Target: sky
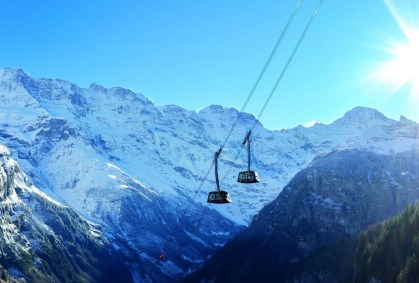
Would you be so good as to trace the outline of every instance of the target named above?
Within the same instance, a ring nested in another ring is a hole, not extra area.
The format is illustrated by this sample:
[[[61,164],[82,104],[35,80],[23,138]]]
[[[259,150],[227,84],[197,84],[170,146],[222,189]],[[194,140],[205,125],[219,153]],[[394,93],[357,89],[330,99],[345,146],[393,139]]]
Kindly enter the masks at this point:
[[[33,77],[59,78],[70,81],[82,87],[95,83],[108,87],[121,86],[143,94],[157,105],[176,104],[186,109],[198,111],[206,106],[214,104],[241,109],[258,75],[298,1],[290,0],[212,0],[138,0],[120,1],[110,0],[68,1],[0,0],[0,67],[20,68]],[[419,122],[419,73],[417,61],[419,50],[419,0],[362,0],[340,1],[324,0],[319,11],[261,118],[262,125],[272,130],[290,128],[313,121],[330,123],[354,107],[363,106],[377,109],[388,117],[399,120],[400,115]],[[257,116],[317,5],[318,0],[303,0],[283,41],[245,111]],[[411,51],[415,43],[418,51]]]

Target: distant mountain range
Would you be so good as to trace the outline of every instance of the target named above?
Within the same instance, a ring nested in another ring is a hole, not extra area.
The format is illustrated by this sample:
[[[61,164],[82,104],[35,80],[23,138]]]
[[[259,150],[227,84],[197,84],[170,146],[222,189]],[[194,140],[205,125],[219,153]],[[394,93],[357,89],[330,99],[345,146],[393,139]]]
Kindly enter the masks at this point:
[[[402,117],[397,121],[388,118],[374,109],[358,107],[346,113],[343,117],[328,125],[318,124],[308,128],[301,126],[291,129],[276,131],[266,130],[252,115],[243,113],[221,156],[219,167],[222,188],[230,193],[233,203],[225,206],[208,205],[206,201],[207,193],[215,188],[212,171],[202,189],[198,189],[212,162],[213,154],[224,140],[238,114],[236,109],[212,105],[198,112],[186,110],[176,105],[158,106],[142,95],[119,87],[107,89],[96,84],[84,89],[61,79],[39,79],[31,77],[19,69],[0,69],[0,144],[9,148],[11,155],[37,188],[51,198],[69,207],[84,219],[99,225],[104,236],[123,257],[134,281],[143,282],[174,280],[185,272],[197,268],[212,254],[243,229],[264,206],[274,200],[294,175],[309,165],[316,156],[340,149],[361,149],[382,154],[389,154],[414,150],[419,147],[419,124]],[[245,151],[235,160],[246,132],[253,123],[257,123],[252,135],[252,165],[263,180],[258,184],[246,185],[236,183],[237,173],[246,169]],[[157,259],[162,251],[165,256],[164,260]]]

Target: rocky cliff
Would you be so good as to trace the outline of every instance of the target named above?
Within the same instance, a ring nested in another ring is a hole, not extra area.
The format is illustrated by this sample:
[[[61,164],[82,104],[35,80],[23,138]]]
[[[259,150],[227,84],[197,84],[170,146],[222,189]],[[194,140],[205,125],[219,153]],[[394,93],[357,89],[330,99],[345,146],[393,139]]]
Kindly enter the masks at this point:
[[[189,282],[202,280],[209,282],[353,282],[353,264],[350,263],[354,253],[358,234],[370,225],[391,217],[403,210],[408,204],[419,200],[419,150],[414,150],[403,153],[383,155],[363,150],[342,150],[317,157],[310,165],[295,176],[275,200],[262,209],[245,231],[229,243],[204,265],[203,269],[192,276]]]
[[[77,215],[71,208],[53,200],[37,189],[15,161],[11,157],[8,149],[0,145],[0,278],[7,282],[113,282],[121,280],[125,282],[131,282],[132,280],[127,267],[122,262],[123,256],[114,250],[98,226],[94,225]]]

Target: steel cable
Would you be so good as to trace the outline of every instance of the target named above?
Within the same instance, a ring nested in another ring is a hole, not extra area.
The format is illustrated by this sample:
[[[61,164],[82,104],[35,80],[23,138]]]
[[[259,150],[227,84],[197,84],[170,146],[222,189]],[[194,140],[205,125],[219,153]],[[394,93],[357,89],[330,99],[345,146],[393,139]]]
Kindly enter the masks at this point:
[[[302,0],[298,0],[285,26],[282,31],[266,61],[255,82],[242,107],[239,112],[237,117],[221,146],[222,150],[223,149],[231,136],[231,135],[238,123],[243,112],[247,106],[249,102],[260,82],[271,62],[279,47],[283,40],[288,29],[292,22],[294,17],[302,3]]]
[[[313,13],[310,18],[309,22],[306,25],[297,43],[294,47],[292,52],[276,81],[274,86],[270,92],[263,106],[255,120],[253,125],[250,130],[253,132],[254,129],[259,122],[260,119],[271,99],[288,68],[292,61],[302,42],[307,32],[310,27],[322,4],[323,0],[320,0],[317,5]],[[243,147],[240,147],[238,152],[226,173],[221,180],[223,180],[227,177],[231,170],[233,164],[235,164],[242,151]]]
[[[302,0],[298,0],[289,18],[276,43],[257,78],[241,109],[237,116],[237,117],[220,148],[220,154],[227,143],[239,121],[243,112],[247,106],[254,93],[278,49],[283,40],[288,29],[293,20],[294,17],[302,3]],[[267,99],[252,128],[253,131],[260,117],[263,113],[278,85],[286,71],[302,41],[307,31],[323,0],[320,1],[316,9],[298,42],[280,75]],[[164,252],[172,238],[179,232],[179,227],[189,208],[185,208],[181,215],[179,223],[176,228],[173,229],[165,244],[161,250],[160,259],[164,259]],[[201,182],[193,197],[194,198],[198,195],[207,179],[214,165],[214,161],[213,161],[204,178]],[[234,164],[237,159],[240,155],[242,148],[240,150],[236,156],[233,163]],[[224,179],[231,170],[232,164],[229,168],[223,179]]]

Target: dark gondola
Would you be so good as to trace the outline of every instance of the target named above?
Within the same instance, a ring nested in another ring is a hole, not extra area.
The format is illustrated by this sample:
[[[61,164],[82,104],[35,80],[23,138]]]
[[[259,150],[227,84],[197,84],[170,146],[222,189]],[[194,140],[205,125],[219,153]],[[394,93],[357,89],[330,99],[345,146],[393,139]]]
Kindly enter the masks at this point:
[[[231,203],[231,199],[229,195],[226,191],[217,191],[219,190],[215,191],[209,192],[207,202],[210,203],[222,204],[227,203]]]
[[[247,144],[248,158],[248,162],[247,171],[243,171],[239,173],[238,180],[236,180],[240,183],[255,183],[260,182],[260,179],[257,172],[255,171],[251,171],[250,168],[251,153],[250,152],[250,140],[251,130],[249,130],[242,144],[243,146],[246,142]]]
[[[215,169],[216,186],[217,190],[209,192],[207,200],[208,203],[220,204],[231,203],[231,199],[228,193],[228,192],[220,190],[218,174],[218,158],[221,152],[222,148],[221,148],[215,153],[214,157]]]
[[[242,171],[244,172],[240,172],[238,178],[238,182],[243,183],[255,183],[260,182],[260,179],[257,172],[253,171]]]

